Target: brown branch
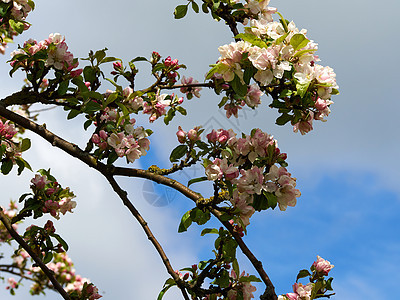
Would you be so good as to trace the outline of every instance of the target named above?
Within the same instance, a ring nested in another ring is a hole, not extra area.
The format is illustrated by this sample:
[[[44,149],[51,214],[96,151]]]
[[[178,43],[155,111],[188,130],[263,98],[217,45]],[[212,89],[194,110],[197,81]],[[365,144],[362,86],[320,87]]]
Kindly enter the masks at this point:
[[[113,175],[119,175],[123,176],[145,178],[170,187],[178,191],[196,203],[200,202],[204,198],[200,195],[179,182],[161,175],[155,174],[145,170],[115,167],[113,171]],[[266,297],[265,300],[276,300],[277,297],[274,286],[262,265],[261,261],[259,261],[246,245],[243,240],[233,229],[232,225],[228,222],[221,220],[221,213],[216,209],[212,209],[211,213],[218,218],[221,223],[227,228],[235,239],[242,251],[250,261],[260,276],[266,287],[265,293]]]
[[[187,197],[196,203],[204,199],[200,194],[195,192],[179,182],[170,178],[150,172],[150,171],[138,169],[108,166],[98,161],[91,155],[83,151],[76,145],[66,141],[49,131],[45,128],[7,109],[0,103],[0,115],[16,123],[21,126],[34,132],[49,142],[54,146],[59,148],[66,152],[72,156],[77,158],[89,166],[97,170],[105,176],[115,176],[115,175],[148,179],[153,181],[173,188]],[[261,263],[248,248],[240,236],[236,233],[228,222],[221,221],[219,211],[215,209],[211,211],[231,233],[237,242],[242,251],[250,261],[266,285],[266,300],[276,300],[277,296],[274,290],[273,284],[263,268]]]
[[[116,194],[120,197],[124,204],[139,223],[146,234],[148,238],[155,248],[162,260],[168,272],[177,284],[181,291],[185,300],[190,300],[186,292],[184,282],[180,279],[178,274],[174,270],[171,265],[169,260],[164,251],[162,247],[149,228],[147,222],[143,218],[139,212],[134,206],[127,196],[127,192],[121,189],[121,188],[115,180],[112,175],[107,174],[103,174],[106,178],[112,187]]]
[[[35,262],[42,270],[52,283],[54,287],[60,294],[65,300],[70,300],[70,298],[66,291],[62,287],[58,281],[55,278],[52,271],[47,267],[31,248],[17,232],[13,228],[9,219],[4,213],[2,208],[0,208],[0,219],[10,234],[22,248],[24,248],[31,257]]]
[[[183,286],[181,281],[170,264],[168,259],[159,243],[151,232],[146,222],[129,200],[125,191],[122,190],[116,182],[113,177],[112,171],[114,167],[107,166],[102,163],[97,161],[94,157],[80,149],[77,145],[68,142],[49,131],[43,126],[41,126],[7,109],[0,104],[0,115],[16,123],[21,126],[34,132],[45,139],[54,146],[63,150],[72,156],[77,158],[89,166],[97,170],[109,181],[114,190],[138,221],[153,244],[160,255],[169,273],[177,283],[180,288]],[[183,291],[185,299],[189,300],[188,296]],[[146,172],[151,174],[150,172],[146,171]]]

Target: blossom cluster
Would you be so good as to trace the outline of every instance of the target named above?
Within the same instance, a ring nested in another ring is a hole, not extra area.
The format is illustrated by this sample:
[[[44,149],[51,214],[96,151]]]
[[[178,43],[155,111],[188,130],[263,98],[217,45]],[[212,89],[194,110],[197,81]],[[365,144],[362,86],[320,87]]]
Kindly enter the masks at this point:
[[[238,292],[240,291],[242,298],[239,299],[248,300],[254,298],[253,292],[257,291],[256,287],[251,284],[251,282],[245,281],[241,281],[244,277],[248,277],[248,273],[247,276],[244,270],[242,274],[238,277],[236,273],[232,268],[230,276],[236,281],[235,287],[233,289],[229,290],[227,296],[229,300],[234,300],[238,299]]]
[[[85,299],[98,299],[101,297],[98,293],[97,288],[90,284],[90,280],[81,276],[82,275],[77,274],[71,259],[65,252],[60,253],[55,253],[54,256],[53,261],[46,265],[49,269],[53,271],[56,279],[68,293],[76,292],[81,295],[83,289],[88,290],[84,292],[90,295]],[[29,254],[23,249],[17,252],[13,256],[14,265],[21,270],[28,270],[27,275],[31,276],[34,282],[30,288],[30,293],[33,295],[38,295],[42,293],[46,287],[51,285],[50,281],[39,267],[29,266],[28,268],[28,262],[30,258]]]
[[[0,222],[0,243],[4,243],[5,242],[9,243],[10,239],[12,238],[10,234],[2,222]],[[16,215],[17,211],[17,206],[15,202],[14,201],[10,201],[8,210],[2,207],[3,212],[7,217],[11,219],[12,218]],[[13,230],[17,230],[17,224],[12,224],[12,227],[15,229]]]
[[[332,295],[325,295],[326,291],[332,290],[331,285],[332,278],[325,280],[324,276],[327,276],[330,271],[334,266],[328,261],[324,259],[317,255],[317,260],[313,263],[310,269],[313,272],[311,273],[306,270],[299,271],[298,279],[302,277],[310,276],[310,282],[305,285],[301,283],[296,282],[293,286],[293,293],[288,293],[284,295],[280,295],[277,300],[311,300],[317,298],[324,297],[328,297]],[[303,275],[300,274],[303,273]]]
[[[11,58],[10,63],[13,68],[12,73],[21,68],[29,74],[32,74],[28,78],[29,81],[41,84],[44,77],[50,69],[67,74],[72,78],[82,74],[82,69],[74,69],[78,67],[78,59],[74,57],[72,53],[68,50],[68,46],[65,41],[65,37],[58,33],[51,33],[47,39],[38,42],[34,39],[30,39],[24,43],[23,47],[13,51],[11,54]],[[45,63],[43,65],[39,63]]]
[[[60,213],[64,215],[68,212],[72,213],[72,211],[76,206],[76,202],[72,200],[76,195],[67,188],[62,188],[55,178],[46,171],[40,170],[42,174],[36,174],[34,178],[31,181],[31,188],[33,192],[33,197],[25,201],[25,210],[31,207],[35,207],[35,216],[38,217],[44,213],[48,213],[56,219],[60,219]],[[40,204],[40,209],[37,208],[37,204]]]
[[[1,0],[0,3],[2,3],[2,12],[0,16],[0,54],[4,54],[7,43],[12,42],[13,38],[17,35],[30,28],[30,24],[25,21],[30,11],[31,12],[34,7],[34,2],[31,0]]]
[[[107,154],[109,158],[111,153],[115,154],[114,160],[119,157],[126,157],[128,162],[133,162],[137,159],[146,154],[149,149],[150,143],[148,137],[150,133],[141,126],[135,127],[136,121],[134,118],[129,119],[129,116],[125,116],[116,109],[106,107],[102,112],[99,123],[96,123],[99,132],[93,134],[91,140],[98,148],[95,153],[101,158]]]
[[[198,144],[204,152],[202,153],[206,176],[208,180],[213,181],[223,189],[229,189],[230,194],[229,200],[238,213],[240,219],[238,223],[243,227],[247,226],[250,222],[249,220],[255,211],[275,207],[278,203],[280,210],[286,210],[287,206],[295,206],[300,193],[296,186],[296,179],[292,177],[285,167],[287,155],[280,152],[277,142],[272,136],[259,129],[253,129],[250,135],[243,134],[239,139],[232,129],[227,130],[221,129],[213,130],[205,136],[208,143]],[[197,143],[201,143],[200,136],[202,130],[199,126],[186,132],[179,126],[177,134],[178,141],[182,144],[187,144],[190,150]],[[281,164],[280,168],[275,164]]]
[[[272,103],[272,107],[280,108],[285,117],[276,123],[291,121],[295,132],[299,131],[304,134],[312,129],[312,120],[323,120],[330,112],[329,107],[332,103],[331,96],[338,93],[338,86],[336,82],[336,75],[332,68],[318,65],[319,57],[315,55],[318,45],[313,41],[307,38],[305,29],[299,30],[292,21],[287,24],[286,20],[274,21],[271,15],[276,12],[275,8],[268,7],[269,1],[249,1],[244,7],[249,10],[249,27],[245,27],[245,33],[237,35],[243,40],[217,48],[221,55],[217,63],[209,72],[207,78],[212,78],[217,81],[221,79],[225,82],[221,86],[227,93],[224,103],[227,117],[233,115],[237,117],[237,111],[244,105],[254,108],[260,104],[260,97],[262,93],[257,86],[273,96],[276,101]],[[250,85],[251,78],[256,82],[258,86]],[[275,89],[278,93],[273,94],[269,88]],[[290,110],[295,114],[289,116]]]
[[[274,164],[278,162],[285,165],[286,154],[280,152],[276,140],[270,135],[258,129],[253,130],[250,135],[245,135],[241,138],[237,138],[232,130],[228,131],[220,129],[219,131],[214,130],[206,136],[208,141],[213,144],[219,143],[225,150],[222,151],[221,158],[215,158],[212,162],[208,160],[205,170],[208,179],[214,181],[223,179],[232,183],[236,189],[230,202],[241,212],[240,215],[244,226],[249,225],[249,218],[254,212],[253,203],[255,195],[262,195],[264,191],[275,195],[278,203],[281,210],[286,210],[287,206],[295,206],[297,198],[300,194],[299,190],[295,189],[296,185],[296,179],[283,167],[278,167]]]

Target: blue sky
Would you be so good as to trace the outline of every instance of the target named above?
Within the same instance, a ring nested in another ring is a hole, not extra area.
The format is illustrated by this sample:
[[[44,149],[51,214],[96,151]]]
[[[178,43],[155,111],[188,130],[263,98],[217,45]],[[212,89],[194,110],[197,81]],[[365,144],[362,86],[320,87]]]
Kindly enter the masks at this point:
[[[391,299],[400,279],[396,268],[400,262],[400,223],[398,216],[400,209],[400,138],[397,113],[400,108],[398,92],[398,37],[400,3],[394,0],[376,1],[277,1],[271,0],[271,6],[275,6],[289,20],[293,19],[298,27],[308,29],[308,37],[319,43],[320,63],[335,68],[341,95],[334,97],[328,122],[315,124],[315,130],[305,136],[294,134],[289,126],[277,127],[274,123],[277,113],[266,108],[269,100],[263,99],[264,107],[256,112],[246,111],[237,121],[225,120],[217,109],[218,97],[207,91],[202,92],[202,99],[187,102],[188,111],[194,111],[190,118],[179,118],[169,128],[158,123],[153,126],[159,133],[152,138],[152,153],[135,166],[158,163],[166,165],[170,150],[176,145],[175,132],[180,123],[187,129],[197,125],[238,128],[248,133],[251,128],[258,127],[274,135],[282,151],[288,153],[289,171],[296,177],[302,194],[296,207],[283,212],[269,211],[253,217],[246,240],[263,263],[279,293],[290,292],[298,270],[309,267],[318,254],[336,265],[332,272],[337,299]],[[173,21],[172,13],[176,5],[186,3],[182,0],[142,2],[114,0],[111,8],[108,1],[65,1],[41,0],[30,17],[33,27],[16,42],[21,43],[28,38],[44,39],[52,32],[59,32],[65,35],[71,51],[78,57],[84,57],[90,49],[109,48],[109,54],[128,60],[136,56],[149,56],[154,49],[164,56],[170,55],[188,66],[186,73],[200,80],[218,57],[217,47],[232,41],[229,30],[206,15],[196,15],[192,12],[183,20]],[[78,195],[76,212],[56,223],[56,227],[70,244],[70,255],[75,262],[78,273],[88,277],[105,292],[104,299],[125,299],[127,294],[133,299],[154,299],[167,276],[160,260],[140,229],[100,176],[36,138],[27,157],[35,169],[51,167],[55,175],[64,186],[69,186]],[[143,180],[134,181],[123,179],[122,183],[161,241],[175,268],[188,266],[209,256],[208,238],[199,238],[200,229],[194,226],[185,234],[176,234],[181,215],[191,207],[191,202],[163,187],[155,187],[158,194],[167,199],[168,205],[159,207],[150,204]],[[52,111],[44,114],[40,122],[46,122],[49,129],[83,146],[89,135],[75,133],[82,128],[78,121],[66,123],[64,113]],[[6,203],[10,197],[15,199],[28,190],[31,175],[27,173],[20,178],[6,176],[0,182],[3,198],[0,203]],[[15,79],[8,79],[8,68],[4,63],[15,46],[11,45],[6,56],[0,58],[3,66],[0,75],[0,98],[10,94],[21,86],[21,77],[15,73]],[[0,286],[0,299],[27,299],[27,294],[22,290],[13,298]],[[148,85],[144,71],[137,84]],[[187,176],[198,176],[201,170],[187,171]],[[165,299],[176,299],[176,293],[172,290]],[[243,260],[243,268],[252,273],[251,267]],[[50,294],[45,299],[58,299],[58,295]]]

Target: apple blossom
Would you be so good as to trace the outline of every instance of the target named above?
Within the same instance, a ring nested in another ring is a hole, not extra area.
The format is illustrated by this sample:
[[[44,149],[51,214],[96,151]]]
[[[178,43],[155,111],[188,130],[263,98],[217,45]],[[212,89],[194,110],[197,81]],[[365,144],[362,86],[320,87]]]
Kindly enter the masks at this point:
[[[323,274],[323,275],[327,275],[334,266],[328,261],[319,256],[317,256],[317,260],[313,263],[312,267],[315,268],[316,271]]]

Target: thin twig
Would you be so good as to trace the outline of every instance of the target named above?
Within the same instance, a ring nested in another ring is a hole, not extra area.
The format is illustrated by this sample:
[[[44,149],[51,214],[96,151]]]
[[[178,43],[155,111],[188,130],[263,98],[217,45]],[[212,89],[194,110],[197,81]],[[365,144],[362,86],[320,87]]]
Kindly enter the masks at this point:
[[[179,277],[179,276],[174,270],[171,265],[169,260],[162,247],[149,228],[147,222],[143,218],[139,212],[132,203],[127,196],[127,192],[121,189],[121,188],[112,176],[108,174],[103,174],[106,178],[112,187],[116,194],[120,197],[124,204],[135,218],[141,226],[148,238],[155,248],[162,260],[168,272],[177,284],[181,291],[183,295],[185,300],[190,300],[186,292],[184,283]]]

